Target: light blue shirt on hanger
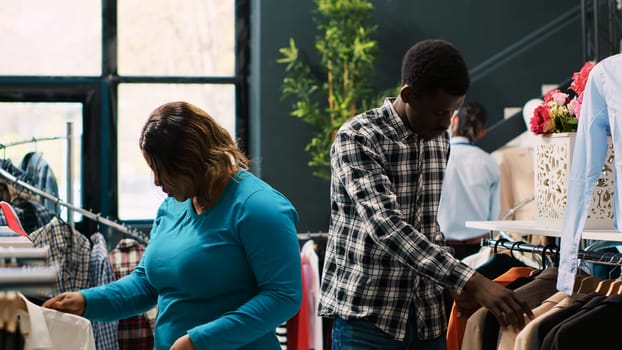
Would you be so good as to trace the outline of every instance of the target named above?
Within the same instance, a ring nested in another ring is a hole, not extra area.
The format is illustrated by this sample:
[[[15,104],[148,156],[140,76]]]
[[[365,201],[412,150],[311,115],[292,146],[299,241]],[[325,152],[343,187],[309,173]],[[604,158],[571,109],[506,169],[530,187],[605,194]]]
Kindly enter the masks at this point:
[[[491,155],[469,142],[468,138],[460,136],[450,138],[450,153],[443,182],[437,218],[441,229],[447,240],[465,240],[477,237],[487,233],[480,229],[466,228],[465,221],[484,221],[497,220],[500,209],[500,175],[499,166]]]
[[[568,196],[563,220],[560,251],[560,264],[558,274],[557,289],[570,295],[572,294],[578,261],[577,256],[578,249],[595,185],[601,171],[607,155],[607,133],[611,133],[616,157],[614,164],[615,170],[614,225],[614,229],[619,232],[622,216],[620,212],[622,195],[622,109],[622,53],[604,59],[595,66],[590,73],[583,98],[569,179]]]

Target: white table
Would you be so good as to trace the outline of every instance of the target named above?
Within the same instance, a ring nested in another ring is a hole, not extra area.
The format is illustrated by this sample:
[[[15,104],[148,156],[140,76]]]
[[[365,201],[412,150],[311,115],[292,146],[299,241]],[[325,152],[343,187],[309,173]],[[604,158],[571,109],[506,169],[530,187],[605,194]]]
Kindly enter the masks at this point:
[[[551,237],[561,237],[561,225],[553,225],[532,221],[513,221],[466,221],[465,226],[471,228],[475,228],[492,231],[501,231],[528,235],[539,235]],[[622,242],[622,232],[618,232],[612,229],[607,230],[603,229],[584,230],[582,234],[582,239],[610,241]]]

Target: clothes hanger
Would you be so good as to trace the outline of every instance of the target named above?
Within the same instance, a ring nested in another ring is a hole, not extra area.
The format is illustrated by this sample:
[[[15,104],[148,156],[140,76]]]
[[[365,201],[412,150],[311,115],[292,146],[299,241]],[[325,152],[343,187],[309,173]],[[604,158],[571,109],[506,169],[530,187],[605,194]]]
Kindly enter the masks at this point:
[[[594,291],[596,293],[601,295],[605,295],[608,291],[610,285],[613,281],[611,278],[611,270],[610,272],[609,277],[610,278],[601,280],[597,285]],[[612,255],[608,262],[607,257],[608,253],[605,252],[601,257],[598,262],[610,263],[613,257]]]
[[[608,279],[606,279],[599,282],[594,291],[595,293],[603,295],[608,295],[609,289],[614,280]]]
[[[579,286],[576,292],[576,293],[581,294],[587,294],[594,291],[598,285],[598,283],[602,281],[602,279],[594,276],[587,276],[581,280],[579,284]]]
[[[513,243],[510,249],[510,256],[513,258],[518,260],[514,255],[514,250],[515,248],[520,249],[520,245],[524,243],[525,242],[519,241],[517,241]]]
[[[4,291],[0,291],[0,339],[3,339],[4,337],[5,321],[5,317],[4,317],[7,304],[6,300],[6,292]]]
[[[6,294],[7,316],[5,331],[9,334],[13,334],[16,332],[17,328],[18,321],[17,316],[17,306],[16,299],[17,297],[15,291],[7,291]]]
[[[619,294],[619,290],[621,286],[622,288],[622,280],[614,280],[609,286],[609,288],[606,293],[605,295],[609,296]]]
[[[494,245],[493,251],[495,255],[499,254],[498,251],[498,246],[500,243],[507,242],[509,243],[510,241],[508,239],[504,238],[501,238],[497,240]]]
[[[609,296],[613,295],[618,294],[618,291],[622,285],[622,280],[612,278],[612,277],[611,273],[615,271],[615,268],[611,270],[609,274],[609,278],[611,281],[607,290],[605,293],[606,296]],[[613,256],[612,259],[613,261]]]
[[[549,261],[551,265],[551,266],[548,267],[556,267],[559,261],[559,251],[557,251],[553,250],[558,247],[557,246],[553,244],[546,244],[542,250],[542,256],[541,254],[542,262],[542,270],[546,269],[547,267],[547,261]],[[549,251],[555,256],[551,259],[548,259],[547,251]]]

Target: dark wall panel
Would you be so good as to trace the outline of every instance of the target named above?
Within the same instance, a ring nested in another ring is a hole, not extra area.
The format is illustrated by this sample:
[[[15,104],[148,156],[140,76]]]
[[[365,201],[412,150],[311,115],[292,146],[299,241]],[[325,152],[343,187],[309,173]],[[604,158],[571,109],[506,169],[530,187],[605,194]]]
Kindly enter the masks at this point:
[[[530,98],[540,96],[540,84],[561,83],[580,67],[582,57],[581,46],[579,1],[557,0],[528,0],[517,2],[490,0],[438,0],[432,1],[378,0],[372,2],[375,6],[373,17],[379,27],[376,37],[381,50],[375,77],[371,77],[378,92],[397,86],[399,81],[401,56],[414,42],[427,38],[442,38],[452,41],[463,53],[474,79],[468,98],[485,104],[489,111],[489,126],[501,120],[504,107],[520,107]],[[279,48],[287,46],[290,37],[294,37],[300,49],[317,65],[317,56],[313,47],[316,33],[312,17],[315,2],[311,0],[284,1],[263,0],[251,2],[251,21],[250,142],[254,171],[291,199],[300,214],[299,232],[327,231],[329,221],[329,183],[312,176],[307,164],[309,158],[304,148],[311,136],[311,129],[301,121],[288,115],[291,101],[281,99],[280,87],[284,72],[283,66],[276,63]]]

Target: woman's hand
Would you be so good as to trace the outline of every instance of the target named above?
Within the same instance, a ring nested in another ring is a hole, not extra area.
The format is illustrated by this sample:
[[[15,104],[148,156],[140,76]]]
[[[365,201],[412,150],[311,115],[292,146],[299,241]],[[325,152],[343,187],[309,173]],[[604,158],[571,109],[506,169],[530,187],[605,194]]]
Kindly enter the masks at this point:
[[[85,310],[85,300],[81,293],[75,292],[64,292],[54,297],[49,299],[43,303],[43,307],[60,311],[77,315],[82,316]]]
[[[177,339],[174,344],[170,347],[170,350],[196,350],[188,334],[185,335]]]

